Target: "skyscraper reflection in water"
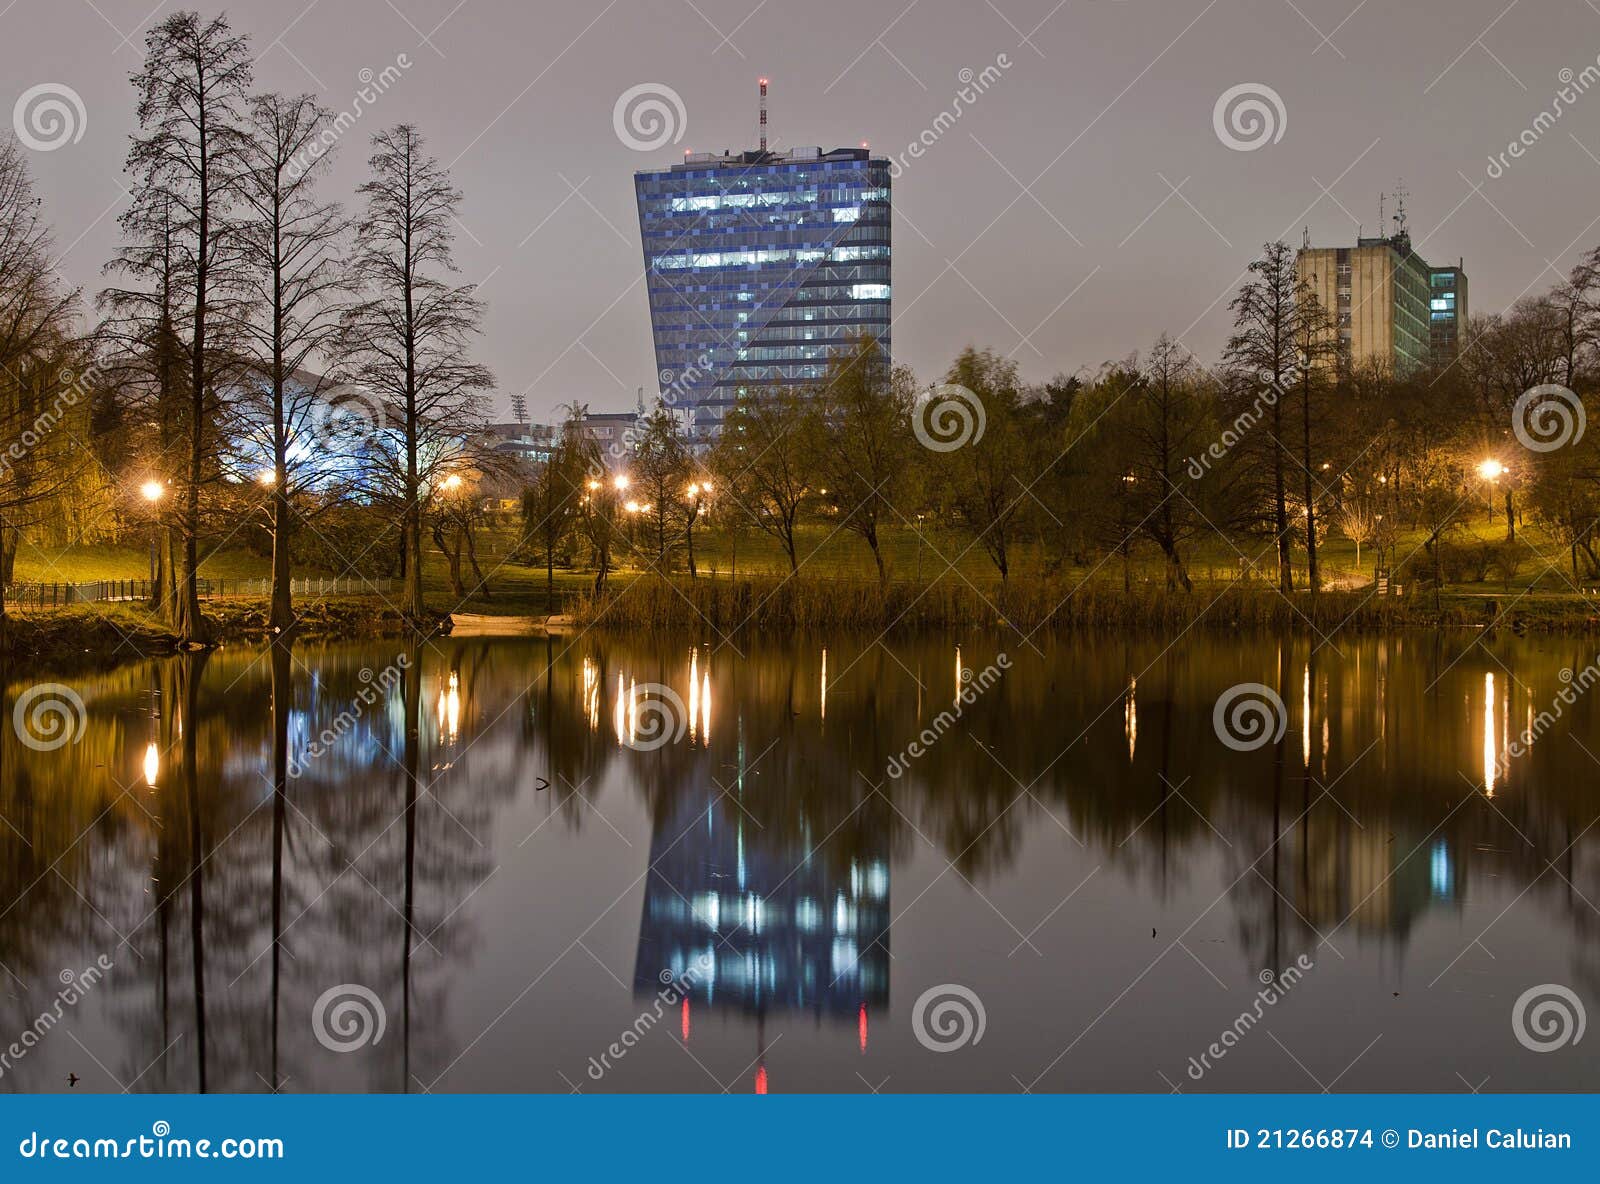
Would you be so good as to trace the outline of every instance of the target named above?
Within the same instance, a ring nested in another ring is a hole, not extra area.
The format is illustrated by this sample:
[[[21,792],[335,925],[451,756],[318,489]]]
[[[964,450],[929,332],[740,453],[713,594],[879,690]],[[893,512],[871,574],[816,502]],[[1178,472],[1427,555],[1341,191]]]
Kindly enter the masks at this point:
[[[692,1005],[737,1009],[747,1015],[806,1010],[861,1025],[864,1015],[883,1010],[889,999],[889,867],[886,834],[883,850],[854,853],[845,866],[808,855],[809,842],[772,841],[769,830],[758,828],[734,799],[743,787],[735,784],[727,795],[709,778],[705,786],[687,786],[677,801],[659,811],[655,819],[634,976],[635,996],[654,996],[670,973]]]

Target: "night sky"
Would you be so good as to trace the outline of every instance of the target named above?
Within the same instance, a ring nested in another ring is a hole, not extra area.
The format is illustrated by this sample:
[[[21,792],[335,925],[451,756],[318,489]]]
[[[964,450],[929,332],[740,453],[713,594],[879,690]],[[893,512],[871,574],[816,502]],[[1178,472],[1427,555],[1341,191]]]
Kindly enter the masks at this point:
[[[418,123],[465,193],[457,251],[463,282],[478,282],[490,309],[479,354],[498,377],[497,410],[522,391],[535,419],[576,398],[597,410],[626,408],[655,375],[630,174],[696,152],[754,146],[757,77],[769,76],[774,147],[858,145],[899,158],[913,141],[933,139],[895,180],[895,358],[933,380],[965,343],[1013,355],[1030,381],[1127,355],[1166,329],[1209,363],[1228,334],[1228,300],[1262,240],[1278,237],[1338,246],[1379,230],[1379,195],[1404,181],[1413,242],[1430,263],[1466,258],[1473,312],[1493,312],[1548,286],[1600,237],[1600,69],[1600,5],[1584,0],[1210,0],[805,0],[589,0],[583,3],[387,0],[252,1],[226,7],[237,29],[253,38],[259,87],[314,92],[337,113],[354,105],[362,73],[409,62],[338,146],[331,188],[349,199],[364,173],[369,132],[403,120]],[[0,0],[0,75],[7,107],[41,83],[69,86],[83,101],[82,136],[28,154],[72,283],[97,290],[125,202],[122,167],[145,29],[173,6],[129,0]],[[643,83],[671,89],[683,102],[683,134],[647,151],[630,148],[614,127],[618,97]],[[1267,128],[1215,122],[1217,100],[1242,84],[1263,101]],[[969,107],[956,92],[988,66],[990,81]],[[933,132],[938,115],[961,105],[960,118]],[[1520,138],[1522,156],[1490,164]]]

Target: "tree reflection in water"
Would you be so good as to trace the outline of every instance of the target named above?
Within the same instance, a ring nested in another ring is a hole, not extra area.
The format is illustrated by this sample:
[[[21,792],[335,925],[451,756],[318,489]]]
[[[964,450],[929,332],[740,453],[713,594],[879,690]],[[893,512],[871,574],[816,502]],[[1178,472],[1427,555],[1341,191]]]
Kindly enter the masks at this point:
[[[950,703],[952,670],[987,666],[1005,641],[976,635],[882,643],[846,636],[779,644],[597,638],[320,647],[178,656],[69,680],[88,708],[80,742],[42,753],[0,734],[0,1030],[18,1033],[34,1021],[59,971],[109,954],[116,968],[73,1015],[71,1031],[105,1071],[92,1087],[174,1090],[505,1088],[553,1088],[551,1063],[482,1067],[538,1054],[538,1036],[590,1021],[602,1033],[646,1006],[668,978],[707,958],[665,1040],[700,1042],[708,1019],[740,1032],[752,1084],[804,1088],[762,1057],[779,1029],[804,1017],[861,1055],[884,1047],[882,1019],[904,1011],[921,988],[998,957],[1039,1008],[1067,981],[1087,985],[1102,1007],[1126,982],[1118,933],[1159,912],[1204,929],[1236,978],[1309,957],[1353,960],[1397,982],[1421,927],[1461,921],[1477,899],[1516,913],[1565,964],[1574,990],[1600,998],[1600,882],[1590,757],[1600,707],[1582,697],[1519,758],[1504,753],[1589,657],[1579,642],[1416,636],[1348,639],[1314,652],[1306,637],[1186,638],[1176,644],[1057,637],[1024,654],[897,778],[884,770]],[[637,903],[638,929],[599,963],[628,996],[599,1007],[566,986],[543,998],[544,946],[592,949],[621,902]],[[1210,711],[1223,689],[1248,680],[1273,687],[1290,716],[1280,740],[1241,754],[1219,744]],[[389,1017],[385,1038],[352,1056],[317,1042],[310,1013],[327,988],[355,982],[374,991]],[[990,928],[949,927],[938,964],[926,943],[891,942],[891,931],[941,925],[927,910],[947,889],[977,899]],[[0,1079],[0,1089],[61,1089],[55,1070],[83,1063],[73,1041],[57,1032]],[[686,716],[662,747],[640,747],[635,687],[671,687]],[[617,900],[567,891],[550,857],[553,846],[621,876]],[[1095,920],[1037,967],[1027,946],[1067,933],[1076,908]],[[1116,884],[1108,897],[1061,902],[1091,867]],[[1062,1011],[1058,1048],[1095,1015]],[[540,885],[533,899],[495,884]],[[12,675],[3,708],[28,687]]]

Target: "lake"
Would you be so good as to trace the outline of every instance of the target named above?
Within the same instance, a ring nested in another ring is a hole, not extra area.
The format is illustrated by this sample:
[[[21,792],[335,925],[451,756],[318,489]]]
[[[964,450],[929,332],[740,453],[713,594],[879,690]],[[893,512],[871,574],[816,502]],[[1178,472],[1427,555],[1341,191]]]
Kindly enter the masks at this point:
[[[449,639],[412,649],[393,642],[214,652],[65,676],[9,671],[0,760],[0,1091],[1161,1091],[1592,1090],[1600,1086],[1596,1042],[1573,1040],[1600,999],[1600,700],[1591,641],[1418,633],[1386,638],[1190,634],[1174,642],[967,633],[876,641],[873,637]]]

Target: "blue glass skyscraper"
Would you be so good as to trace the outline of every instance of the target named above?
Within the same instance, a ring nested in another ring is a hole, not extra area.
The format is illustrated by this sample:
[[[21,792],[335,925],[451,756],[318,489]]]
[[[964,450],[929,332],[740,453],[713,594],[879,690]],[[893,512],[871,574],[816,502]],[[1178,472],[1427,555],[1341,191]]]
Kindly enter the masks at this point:
[[[664,402],[682,412],[695,442],[709,442],[738,397],[779,386],[811,387],[823,382],[831,354],[868,335],[888,349],[890,336],[890,163],[865,149],[807,149],[692,155],[669,169],[637,172],[635,181],[659,383]]]

